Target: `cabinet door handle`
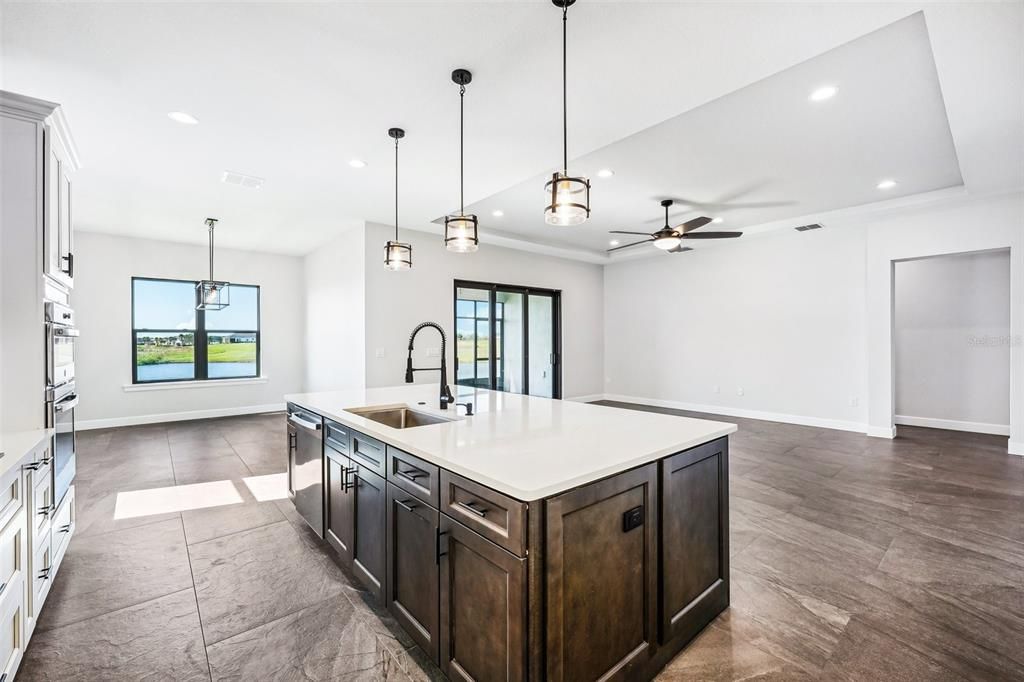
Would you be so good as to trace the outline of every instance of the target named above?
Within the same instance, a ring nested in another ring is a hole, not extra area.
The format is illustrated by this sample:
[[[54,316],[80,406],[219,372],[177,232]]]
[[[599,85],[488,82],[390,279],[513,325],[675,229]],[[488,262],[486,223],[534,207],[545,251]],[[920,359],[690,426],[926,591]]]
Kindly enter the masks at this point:
[[[440,531],[439,528],[436,537],[436,553],[435,562],[439,564],[441,556],[447,556],[447,551],[443,552],[441,551],[442,541],[442,536],[446,536],[448,534],[447,531]]]
[[[468,511],[473,514],[482,518],[484,518],[489,509],[475,506],[473,502],[463,502],[457,502],[457,506]]]
[[[74,254],[69,251],[67,255],[60,258],[67,262],[67,268],[62,268],[62,271],[70,277],[73,278],[74,268]]]
[[[410,504],[411,500],[401,501],[396,499],[394,502],[407,511],[413,512],[417,505],[415,504]]]
[[[59,532],[62,533],[66,533],[70,532],[71,525],[70,524],[66,524],[66,525],[60,527]]]
[[[413,483],[418,484],[418,478],[428,476],[427,472],[416,470],[412,471],[396,471],[396,476],[397,476]]]
[[[342,467],[342,492],[347,492],[356,486],[355,475],[357,471],[355,467]],[[354,479],[350,482],[348,477],[351,473]]]
[[[38,510],[38,514],[45,516],[49,516],[51,510],[49,506],[47,505],[48,506],[40,507]]]
[[[48,580],[50,571],[49,567],[42,569],[39,574],[38,577],[43,580]]]
[[[40,462],[34,462],[29,464],[23,465],[23,469],[28,470],[35,471],[40,469],[43,463]]]
[[[5,581],[4,583],[0,583],[0,593],[2,593],[5,588],[6,588],[7,584]]]

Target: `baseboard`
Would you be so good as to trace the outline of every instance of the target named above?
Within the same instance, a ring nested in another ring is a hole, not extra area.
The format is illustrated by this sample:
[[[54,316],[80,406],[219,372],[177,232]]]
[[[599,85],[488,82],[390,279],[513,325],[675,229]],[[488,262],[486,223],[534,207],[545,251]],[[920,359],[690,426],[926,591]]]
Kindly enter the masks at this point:
[[[563,398],[565,400],[575,402],[591,402],[601,400],[605,398],[604,394],[592,394],[588,395],[578,396]]]
[[[961,421],[920,417],[896,415],[894,419],[897,425],[905,425],[959,431],[1005,436],[1010,436],[1010,429],[1009,425]]]
[[[77,430],[86,430],[178,421],[262,413],[284,411],[286,407],[284,403],[269,404],[200,410],[158,414],[141,415],[100,419],[77,421],[75,425]]]
[[[799,415],[762,411],[716,405],[699,404],[668,400],[645,398],[615,394],[605,394],[602,399],[606,400],[633,403],[727,416],[737,417],[847,431],[863,433],[868,430],[868,426],[862,423]]]
[[[886,427],[878,427],[868,426],[865,430],[866,435],[872,437],[890,439],[894,439],[898,433],[895,425]]]
[[[1014,441],[1010,440],[1008,446],[1008,453],[1012,455],[1024,456],[1024,441]]]

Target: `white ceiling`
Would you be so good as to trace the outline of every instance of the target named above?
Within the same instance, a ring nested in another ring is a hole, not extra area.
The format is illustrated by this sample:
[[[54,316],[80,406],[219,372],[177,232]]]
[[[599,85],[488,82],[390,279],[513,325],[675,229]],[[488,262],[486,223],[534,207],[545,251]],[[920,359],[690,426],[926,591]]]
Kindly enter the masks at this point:
[[[354,221],[393,221],[393,149],[385,130],[399,124],[409,132],[402,144],[402,226],[435,231],[430,222],[457,203],[457,91],[448,74],[460,65],[475,72],[467,93],[467,202],[486,206],[498,194],[506,215],[499,223],[481,209],[483,234],[578,246],[577,238],[539,225],[543,175],[557,165],[560,151],[559,12],[546,0],[531,2],[384,2],[331,4],[2,3],[1,88],[63,103],[85,165],[77,178],[76,215],[79,229],[205,243],[204,217],[217,216],[220,245],[296,254],[308,252]],[[587,173],[591,163],[615,167],[613,180],[594,179],[594,220],[580,228],[587,257],[606,243],[605,231],[659,219],[655,198],[673,195],[707,201],[797,201],[784,207],[725,211],[729,227],[873,200],[878,175],[898,177],[900,194],[957,183],[956,171],[931,68],[935,68],[963,181],[972,192],[987,192],[1024,186],[1024,74],[1022,6],[1018,3],[642,3],[581,0],[570,12],[570,154]],[[839,96],[816,109],[806,103],[807,79],[831,78],[829,64],[841,80]],[[249,190],[220,183],[224,169],[267,178],[262,190]],[[180,126],[165,116],[176,109],[196,115],[200,126]],[[883,29],[924,7],[927,37],[918,18]],[[658,134],[668,135],[677,154],[660,151]],[[360,171],[347,166],[352,157],[369,163]],[[926,57],[929,36],[935,67]]]

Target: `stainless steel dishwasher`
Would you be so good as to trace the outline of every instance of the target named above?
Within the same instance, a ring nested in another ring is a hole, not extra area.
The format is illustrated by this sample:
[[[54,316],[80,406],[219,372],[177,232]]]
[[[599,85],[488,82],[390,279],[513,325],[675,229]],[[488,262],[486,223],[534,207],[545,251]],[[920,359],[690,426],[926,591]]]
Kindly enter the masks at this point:
[[[323,484],[324,478],[323,449],[323,421],[320,416],[306,411],[296,405],[288,404],[288,481],[289,495],[296,509],[314,531],[322,538],[324,534]]]

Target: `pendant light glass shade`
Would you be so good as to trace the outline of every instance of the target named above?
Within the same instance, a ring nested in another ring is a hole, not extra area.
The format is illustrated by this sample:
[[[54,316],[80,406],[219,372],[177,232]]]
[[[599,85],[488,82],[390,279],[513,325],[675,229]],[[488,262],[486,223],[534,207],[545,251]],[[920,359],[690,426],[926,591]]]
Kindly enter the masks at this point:
[[[563,29],[562,79],[563,83],[563,159],[562,170],[553,174],[552,179],[545,184],[545,190],[549,198],[545,210],[545,222],[550,225],[563,226],[570,226],[582,224],[590,217],[590,180],[584,177],[570,175],[568,169],[567,137],[568,133],[567,116],[567,9],[576,0],[552,0],[553,4],[562,9]]]
[[[545,209],[545,222],[550,225],[567,226],[578,225],[586,221],[590,214],[589,203],[590,183],[588,179],[579,177],[570,177],[560,172],[554,174],[549,182],[545,184],[545,189],[548,194],[548,204]]]
[[[209,244],[209,267],[210,277],[197,283],[196,287],[197,295],[197,301],[196,310],[219,310],[229,306],[230,302],[230,286],[228,282],[213,280],[214,252],[214,230],[217,219],[209,218],[204,222],[208,226]]]
[[[392,271],[407,270],[412,268],[412,245],[390,240],[386,243],[385,250],[385,268]]]
[[[398,238],[399,221],[398,202],[398,181],[399,177],[398,168],[398,141],[404,137],[405,131],[400,128],[389,128],[388,135],[394,140],[395,148],[395,238],[386,242],[384,264],[386,269],[391,271],[410,270],[412,266],[412,244],[400,242]]]
[[[446,247],[450,252],[465,253],[475,252],[478,248],[479,239],[478,234],[478,218],[472,214],[466,214],[464,210],[464,98],[466,87],[472,80],[472,73],[462,68],[453,70],[451,77],[452,81],[459,86],[460,104],[460,208],[459,213],[445,216],[445,228],[444,239]]]
[[[478,251],[478,221],[475,215],[445,216],[445,246],[450,251],[460,253],[468,253]]]

